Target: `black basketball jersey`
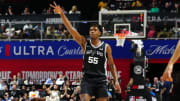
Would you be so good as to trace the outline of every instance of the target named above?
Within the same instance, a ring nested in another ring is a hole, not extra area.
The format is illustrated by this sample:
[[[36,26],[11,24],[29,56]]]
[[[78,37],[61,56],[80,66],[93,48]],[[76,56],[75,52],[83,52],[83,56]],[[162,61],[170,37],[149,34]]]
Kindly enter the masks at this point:
[[[106,69],[107,65],[106,50],[107,44],[103,42],[101,42],[101,44],[99,46],[95,47],[91,42],[91,40],[88,40],[86,46],[84,55],[83,60],[84,58],[83,65],[83,72],[85,76],[92,78],[102,78],[106,79],[107,71]]]

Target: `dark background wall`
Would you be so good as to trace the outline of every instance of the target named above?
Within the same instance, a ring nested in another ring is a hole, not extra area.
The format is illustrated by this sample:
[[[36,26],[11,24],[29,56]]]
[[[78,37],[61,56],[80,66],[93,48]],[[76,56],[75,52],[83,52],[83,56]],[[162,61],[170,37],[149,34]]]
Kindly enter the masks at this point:
[[[153,63],[149,64],[148,72],[146,73],[146,77],[149,77],[151,81],[152,82],[154,81],[152,81],[154,77],[161,77],[163,73],[165,68],[166,68],[167,64],[163,63]],[[177,62],[174,66],[173,73],[174,74],[180,71],[180,64],[178,63]]]
[[[92,20],[96,19],[97,21],[98,13],[98,2],[101,0],[0,0],[0,12],[1,12],[5,13],[8,7],[8,6],[12,6],[13,10],[16,14],[21,14],[23,10],[25,7],[29,7],[30,9],[30,11],[36,11],[36,13],[40,13],[44,8],[48,9],[50,3],[53,3],[53,1],[56,1],[58,5],[59,4],[64,7],[67,12],[70,10],[73,5],[77,5],[79,10],[80,10],[82,15],[81,14],[81,19],[86,20]]]

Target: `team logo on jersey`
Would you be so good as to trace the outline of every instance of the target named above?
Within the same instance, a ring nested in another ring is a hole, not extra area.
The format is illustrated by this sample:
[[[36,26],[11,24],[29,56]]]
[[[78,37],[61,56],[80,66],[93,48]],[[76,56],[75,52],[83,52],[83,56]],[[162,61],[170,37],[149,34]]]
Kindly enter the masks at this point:
[[[97,51],[97,55],[102,56],[103,56],[103,52]]]
[[[138,65],[137,64],[134,68],[134,72],[137,76],[138,75],[142,74],[142,66]]]
[[[88,50],[87,49],[86,54],[91,54],[92,52],[92,50]]]
[[[103,48],[99,48],[99,50],[103,51]]]
[[[96,54],[96,50],[93,50],[91,54],[91,56],[94,56]]]

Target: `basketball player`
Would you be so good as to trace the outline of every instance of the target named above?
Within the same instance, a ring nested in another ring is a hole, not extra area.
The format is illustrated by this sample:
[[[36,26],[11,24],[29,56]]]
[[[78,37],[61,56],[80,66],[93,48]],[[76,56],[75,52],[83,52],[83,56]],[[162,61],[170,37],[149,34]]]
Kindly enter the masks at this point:
[[[172,82],[173,80],[171,75],[173,70],[173,66],[179,58],[180,56],[180,39],[179,42],[178,42],[175,50],[172,56],[169,61],[167,66],[163,74],[163,78],[165,81],[169,81]],[[176,76],[177,77],[173,79],[175,80],[174,83],[174,89],[173,87],[174,93],[172,98],[174,99],[171,101],[179,101],[180,97],[180,92],[179,94],[180,90],[180,73],[177,73]]]
[[[101,41],[100,38],[102,31],[100,30],[102,30],[100,26],[96,24],[92,25],[89,30],[90,40],[87,40],[81,35],[73,28],[70,22],[65,15],[61,7],[56,5],[55,1],[53,6],[50,4],[51,7],[54,8],[55,13],[59,14],[64,24],[73,37],[76,42],[80,45],[84,54],[83,63],[83,78],[81,84],[80,97],[81,101],[90,101],[91,97],[94,96],[96,97],[96,101],[107,101],[108,99],[107,87],[106,68],[106,60],[108,60],[110,69],[113,77],[115,81],[115,89],[118,91],[120,91],[120,86],[118,82],[118,80],[116,68],[114,63],[113,60],[111,47],[107,44]]]

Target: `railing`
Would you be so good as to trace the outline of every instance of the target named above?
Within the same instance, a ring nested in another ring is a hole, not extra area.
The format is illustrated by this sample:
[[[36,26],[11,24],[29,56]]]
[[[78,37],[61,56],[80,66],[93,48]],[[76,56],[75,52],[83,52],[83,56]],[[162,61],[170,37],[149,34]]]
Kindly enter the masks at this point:
[[[9,22],[3,23],[5,22],[0,22],[0,24],[1,28],[5,27],[4,30],[5,31],[0,31],[0,39],[3,40],[63,40],[61,39],[66,40],[66,39],[71,40],[72,38],[72,37],[69,33],[64,26],[62,22],[55,22],[51,23],[46,21],[12,21],[13,22]],[[88,33],[88,28],[89,28],[88,24],[91,23],[96,22],[98,21],[71,21],[72,25],[83,35],[87,35]],[[59,28],[61,25],[62,29]]]

